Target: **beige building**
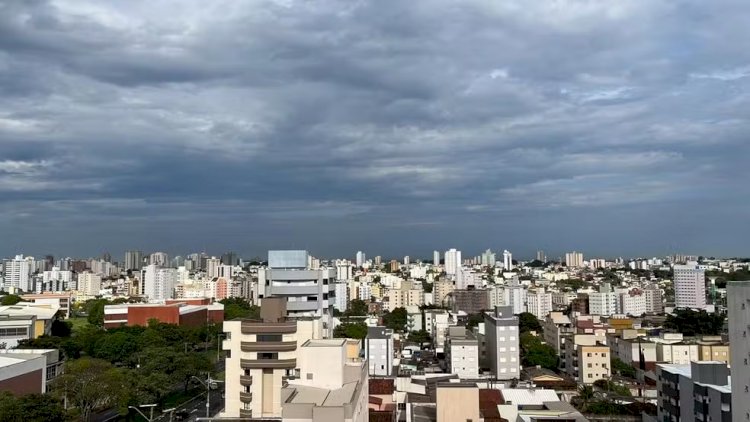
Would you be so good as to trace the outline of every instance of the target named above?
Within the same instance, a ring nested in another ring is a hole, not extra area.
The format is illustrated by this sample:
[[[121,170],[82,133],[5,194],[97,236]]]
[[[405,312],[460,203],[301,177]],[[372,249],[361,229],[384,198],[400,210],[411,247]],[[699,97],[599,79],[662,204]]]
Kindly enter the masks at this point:
[[[453,292],[454,288],[453,281],[444,279],[434,282],[433,287],[433,300],[434,304],[438,305],[442,305],[445,299],[449,294]]]
[[[348,354],[348,339],[328,339],[324,340],[308,340],[298,350],[300,376],[290,381],[281,391],[282,421],[299,422],[366,422],[368,418],[368,375],[366,363],[357,357],[352,359]]]
[[[479,396],[479,388],[474,384],[448,383],[441,383],[437,385],[436,394],[437,422],[474,421],[480,421]]]
[[[387,294],[389,298],[388,306],[388,310],[392,311],[397,308],[411,306],[419,306],[424,304],[424,293],[421,287],[417,288],[411,281],[403,281],[399,289],[389,289]]]
[[[716,361],[729,364],[729,358],[730,354],[729,349],[729,344],[722,341],[721,336],[716,337],[705,337],[698,341],[699,351],[699,357],[700,361]]]
[[[291,319],[286,317],[286,298],[274,298],[264,298],[261,308],[261,321],[245,320],[235,320],[225,321],[223,325],[226,337],[223,343],[223,348],[227,353],[226,364],[226,374],[225,409],[221,417],[264,418],[280,418],[282,414],[282,388],[287,381],[298,376],[300,372],[297,359],[299,347],[310,339],[322,338],[323,328],[320,318],[305,318]]]
[[[597,336],[593,335],[584,335],[578,334],[565,338],[565,369],[568,374],[574,378],[576,382],[587,384],[591,384],[600,379],[604,379],[609,377],[611,373],[610,362],[610,350],[608,346],[598,342]]]

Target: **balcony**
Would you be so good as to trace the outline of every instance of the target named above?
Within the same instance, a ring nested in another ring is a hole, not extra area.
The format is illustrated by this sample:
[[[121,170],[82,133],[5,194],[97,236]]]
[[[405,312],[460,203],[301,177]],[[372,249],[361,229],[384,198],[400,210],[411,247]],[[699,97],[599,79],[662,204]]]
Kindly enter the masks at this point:
[[[252,393],[248,392],[240,392],[240,401],[244,403],[248,403],[252,402]]]
[[[241,350],[244,352],[288,352],[296,350],[298,344],[294,341],[280,341],[276,342],[241,342]]]
[[[240,384],[243,386],[251,386],[253,382],[253,377],[249,375],[241,375],[240,378]]]
[[[241,359],[241,367],[244,369],[292,369],[296,368],[296,359],[260,359],[256,360],[248,359]]]
[[[246,321],[242,321],[241,328],[242,334],[291,334],[296,333],[297,330],[296,321],[288,321],[278,322]]]
[[[250,409],[240,409],[239,412],[240,417],[243,418],[252,418],[252,410]]]

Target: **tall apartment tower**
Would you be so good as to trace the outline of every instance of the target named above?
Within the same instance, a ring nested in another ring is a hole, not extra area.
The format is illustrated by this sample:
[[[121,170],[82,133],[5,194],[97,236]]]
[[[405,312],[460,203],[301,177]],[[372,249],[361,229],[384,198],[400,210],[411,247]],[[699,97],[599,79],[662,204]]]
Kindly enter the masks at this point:
[[[583,267],[583,254],[575,251],[573,252],[566,253],[565,257],[566,267],[577,268]]]
[[[125,270],[141,270],[143,262],[143,252],[136,250],[131,251],[126,251],[124,265],[125,263]]]
[[[484,314],[487,356],[492,371],[496,379],[503,380],[507,380],[520,377],[519,339],[520,335],[519,330],[519,321],[517,317],[513,315],[513,311],[511,307],[507,306],[497,307],[492,311]]]
[[[213,279],[214,278],[219,277],[219,270],[222,263],[221,258],[211,257],[206,260],[206,274],[209,279]]]
[[[25,292],[29,292],[32,290],[30,274],[30,268],[31,268],[29,260],[23,257],[23,255],[18,255],[13,259],[4,260],[4,269],[5,273],[4,286],[6,291],[10,291],[12,288],[21,290]]]
[[[366,254],[361,251],[357,251],[355,259],[357,268],[359,268],[363,266],[366,261]]]
[[[149,302],[161,302],[174,297],[174,289],[178,281],[179,275],[177,269],[160,267],[154,264],[150,264],[142,270],[141,283],[141,293],[149,298]]]
[[[731,407],[734,420],[750,420],[750,281],[729,281],[727,285],[727,302],[729,322],[728,326],[730,346],[731,378],[731,388],[732,394]]]
[[[545,254],[543,250],[538,250],[536,253],[536,260],[537,260],[544,263],[548,262]]]
[[[503,254],[504,266],[504,270],[507,271],[511,271],[513,268],[512,257],[512,253],[507,250],[504,250]]]
[[[452,276],[456,276],[461,268],[461,252],[455,249],[451,249],[445,252],[445,270],[447,275]]]
[[[169,258],[167,253],[161,252],[155,252],[150,255],[149,260],[149,264],[156,265],[161,267],[165,267],[169,265]]]
[[[367,337],[365,339],[365,347],[366,359],[369,366],[369,376],[392,376],[394,372],[394,355],[393,330],[380,326],[368,327]]]
[[[696,262],[690,262],[685,265],[674,265],[674,279],[675,301],[675,307],[679,308],[706,309],[706,295],[705,270],[701,269]]]
[[[268,252],[268,267],[259,269],[255,297],[261,300],[270,297],[283,297],[287,299],[286,312],[288,317],[305,318],[317,318],[322,323],[325,337],[330,337],[333,330],[332,322],[335,294],[336,269],[325,267],[314,269],[308,268],[308,252],[303,250],[279,250]]]
[[[435,266],[440,265],[440,252],[436,250],[433,253],[433,265]]]

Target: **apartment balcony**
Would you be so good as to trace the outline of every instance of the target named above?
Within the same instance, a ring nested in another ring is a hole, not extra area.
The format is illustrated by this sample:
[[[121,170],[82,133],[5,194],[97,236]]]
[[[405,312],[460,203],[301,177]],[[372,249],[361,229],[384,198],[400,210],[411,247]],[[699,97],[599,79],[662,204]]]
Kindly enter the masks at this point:
[[[252,418],[252,410],[250,409],[240,409],[239,412],[240,417],[243,418]]]
[[[249,375],[241,375],[240,378],[240,384],[243,386],[251,386],[253,382],[253,377]]]
[[[241,359],[241,367],[244,369],[292,369],[296,368],[296,359],[259,359],[255,360],[249,359]]]
[[[241,350],[244,352],[288,352],[296,350],[297,346],[297,341],[279,341],[277,342],[241,342]]]
[[[252,402],[252,393],[248,392],[240,392],[240,401],[244,403],[248,403]]]
[[[291,334],[296,333],[297,329],[296,321],[289,320],[291,321],[274,322],[248,321],[242,321],[241,328],[242,334]]]

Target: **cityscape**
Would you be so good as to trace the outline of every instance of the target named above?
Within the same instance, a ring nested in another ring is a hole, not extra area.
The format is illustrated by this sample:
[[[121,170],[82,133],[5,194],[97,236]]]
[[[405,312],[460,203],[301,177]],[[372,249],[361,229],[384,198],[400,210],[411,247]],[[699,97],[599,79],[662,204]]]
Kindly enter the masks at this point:
[[[0,422],[547,422],[750,422],[750,100],[750,3],[746,0],[157,0],[0,0]]]
[[[373,257],[360,250],[347,257],[321,259],[304,250],[270,250],[262,260],[246,259],[233,251],[214,256],[202,252],[173,257],[163,252],[128,251],[118,261],[108,253],[90,259],[18,256],[4,260],[0,320],[0,388],[13,394],[0,401],[2,412],[52,420],[305,420],[314,421],[603,420],[609,416],[627,420],[735,420],[749,408],[743,394],[750,370],[745,370],[750,342],[744,339],[750,323],[750,259],[675,254],[659,258],[597,258],[574,250],[551,260],[542,249],[526,259],[516,259],[511,251],[487,249],[473,256],[453,248],[423,257]]]

